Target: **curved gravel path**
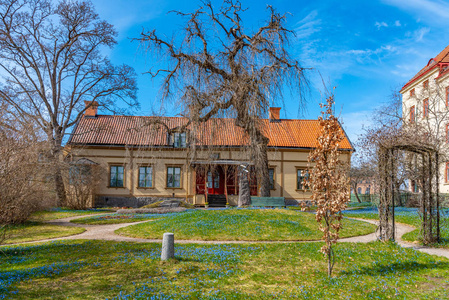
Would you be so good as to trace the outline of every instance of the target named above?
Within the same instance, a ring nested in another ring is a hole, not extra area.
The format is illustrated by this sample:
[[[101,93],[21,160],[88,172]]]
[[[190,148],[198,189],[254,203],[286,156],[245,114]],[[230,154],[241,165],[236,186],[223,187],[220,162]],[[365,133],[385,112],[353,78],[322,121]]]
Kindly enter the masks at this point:
[[[71,220],[87,217],[92,215],[79,216],[47,221],[50,224],[62,226],[81,227],[86,229],[85,232],[75,235],[64,237],[28,242],[26,243],[44,242],[60,240],[75,240],[79,239],[102,240],[132,242],[147,243],[154,242],[161,243],[163,239],[145,239],[122,236],[114,233],[117,229],[140,223],[151,222],[152,220],[138,222],[117,224],[97,225],[89,225],[72,223]],[[449,250],[440,248],[434,248],[418,245],[404,241],[400,238],[405,234],[414,230],[414,227],[396,222],[396,232],[397,242],[401,247],[410,248],[429,254],[449,258]],[[316,241],[213,241],[191,240],[176,240],[176,243],[183,244],[189,243],[204,244],[232,244],[255,243],[286,243],[309,242],[318,242]],[[368,243],[377,240],[377,232],[366,235],[339,239],[339,242]],[[353,219],[366,222],[377,225],[379,221],[373,220],[353,218]]]

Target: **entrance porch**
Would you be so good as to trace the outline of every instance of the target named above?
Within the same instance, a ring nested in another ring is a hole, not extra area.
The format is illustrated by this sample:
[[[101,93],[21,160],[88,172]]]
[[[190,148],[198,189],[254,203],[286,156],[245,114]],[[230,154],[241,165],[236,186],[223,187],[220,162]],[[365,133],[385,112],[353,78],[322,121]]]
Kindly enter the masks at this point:
[[[256,174],[254,170],[254,166],[250,165],[246,162],[234,161],[224,161],[204,162],[196,162],[193,164],[195,176],[195,187],[194,204],[203,204],[207,203],[212,207],[224,207],[227,203],[231,205],[237,205],[239,192],[239,176],[242,174],[246,174],[242,176],[248,176],[250,187],[250,194],[253,196],[257,196],[258,188]],[[242,172],[241,169],[245,167],[247,171]]]

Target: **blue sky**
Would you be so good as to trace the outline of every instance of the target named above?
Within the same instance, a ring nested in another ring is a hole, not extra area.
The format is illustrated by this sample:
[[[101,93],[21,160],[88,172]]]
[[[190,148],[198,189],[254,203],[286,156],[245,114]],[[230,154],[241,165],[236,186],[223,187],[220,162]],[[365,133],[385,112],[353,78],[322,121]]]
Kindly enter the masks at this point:
[[[382,0],[378,1],[356,0],[337,1],[331,0],[242,0],[242,6],[249,8],[242,18],[247,28],[256,28],[267,15],[265,9],[268,4],[273,6],[280,12],[288,12],[287,27],[296,32],[296,37],[291,40],[290,52],[304,67],[315,68],[308,74],[312,85],[312,91],[305,106],[300,112],[297,101],[287,93],[284,100],[286,109],[281,110],[281,118],[317,118],[320,110],[318,104],[322,101],[323,87],[319,72],[329,88],[335,87],[336,109],[351,140],[355,141],[363,126],[369,125],[369,116],[372,110],[388,100],[393,90],[397,90],[443,49],[449,44],[449,2],[440,0]],[[100,16],[115,26],[119,33],[117,45],[107,53],[114,64],[124,63],[134,67],[138,74],[139,100],[142,108],[135,115],[149,115],[160,110],[160,81],[142,73],[162,62],[149,55],[135,42],[131,42],[130,38],[139,37],[141,30],[155,30],[170,37],[182,28],[183,19],[167,13],[172,10],[193,11],[200,5],[200,1],[162,0],[92,0]],[[222,1],[211,1],[219,7]],[[171,106],[165,112],[175,111]]]

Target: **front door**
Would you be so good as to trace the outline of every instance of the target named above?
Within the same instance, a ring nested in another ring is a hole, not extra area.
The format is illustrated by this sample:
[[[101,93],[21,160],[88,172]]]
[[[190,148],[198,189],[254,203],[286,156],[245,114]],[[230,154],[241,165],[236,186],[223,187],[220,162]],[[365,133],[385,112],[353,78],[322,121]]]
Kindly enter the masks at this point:
[[[216,166],[215,170],[209,170],[207,176],[207,180],[208,194],[224,194],[224,174],[223,170],[220,166]]]

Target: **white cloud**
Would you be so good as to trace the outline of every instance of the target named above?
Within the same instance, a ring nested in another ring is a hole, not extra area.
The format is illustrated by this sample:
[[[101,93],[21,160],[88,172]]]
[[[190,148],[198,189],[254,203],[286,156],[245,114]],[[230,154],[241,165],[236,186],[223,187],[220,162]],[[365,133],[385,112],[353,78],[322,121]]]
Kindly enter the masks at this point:
[[[377,28],[379,30],[383,27],[388,27],[388,24],[385,22],[375,22],[375,24],[374,24]]]
[[[401,27],[402,26],[399,20],[396,20],[394,24],[394,26],[399,27]]]
[[[397,7],[405,11],[409,11],[418,15],[425,14],[430,16],[424,19],[427,22],[439,22],[447,24],[447,19],[449,19],[449,12],[448,5],[447,1],[443,0],[410,0],[406,1],[402,0],[383,0],[384,3]]]
[[[396,47],[390,45],[386,45],[380,47],[376,49],[367,49],[363,50],[359,49],[355,49],[346,51],[345,54],[352,55],[356,55],[368,57],[367,56],[375,55],[388,54],[392,52],[396,52]]]
[[[310,12],[307,16],[298,22],[294,30],[298,39],[303,39],[308,37],[312,35],[312,34],[321,30],[321,19],[317,18],[318,17],[318,13],[315,9],[314,11]]]
[[[416,42],[418,42],[422,41],[425,35],[430,32],[430,28],[424,27],[413,32],[412,36],[413,36]]]

